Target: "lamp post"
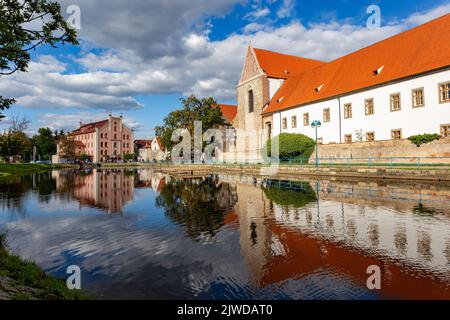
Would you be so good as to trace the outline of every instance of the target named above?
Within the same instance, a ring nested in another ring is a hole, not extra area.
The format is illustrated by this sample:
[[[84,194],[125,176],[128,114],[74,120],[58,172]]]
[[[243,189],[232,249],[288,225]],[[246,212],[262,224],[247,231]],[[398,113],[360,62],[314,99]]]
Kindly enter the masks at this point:
[[[318,144],[317,131],[321,126],[321,122],[318,120],[314,120],[311,125],[315,130],[315,140],[316,144],[315,148],[316,162],[316,168],[320,167],[319,166],[318,153]]]

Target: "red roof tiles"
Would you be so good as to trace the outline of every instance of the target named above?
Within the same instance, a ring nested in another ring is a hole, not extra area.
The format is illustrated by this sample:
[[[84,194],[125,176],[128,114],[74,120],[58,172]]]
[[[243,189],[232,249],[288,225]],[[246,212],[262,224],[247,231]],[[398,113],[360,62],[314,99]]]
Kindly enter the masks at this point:
[[[324,62],[280,53],[270,51],[261,49],[253,48],[257,59],[260,66],[268,77],[286,79],[290,77],[324,64]]]
[[[262,114],[270,114],[278,111],[319,101],[325,100],[352,92],[446,67],[450,67],[450,42],[447,38],[450,33],[450,13],[437,19],[377,43],[335,60],[289,78],[278,91],[264,110]],[[383,66],[380,75],[373,72]],[[319,91],[314,90],[323,83],[323,87]]]
[[[224,117],[227,121],[229,123],[231,123],[233,121],[237,114],[237,106],[235,105],[230,105],[220,104],[218,105]]]

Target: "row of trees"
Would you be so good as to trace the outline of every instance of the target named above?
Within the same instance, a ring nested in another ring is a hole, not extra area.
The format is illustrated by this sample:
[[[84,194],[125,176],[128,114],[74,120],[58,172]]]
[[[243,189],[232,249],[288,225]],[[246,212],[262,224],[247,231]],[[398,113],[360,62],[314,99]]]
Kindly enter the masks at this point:
[[[10,125],[0,136],[0,156],[6,161],[15,161],[19,160],[26,161],[32,160],[34,155],[38,158],[35,160],[51,160],[52,155],[56,154],[56,149],[57,141],[63,137],[65,137],[65,133],[63,130],[59,131],[53,131],[49,128],[40,128],[36,134],[31,137],[27,137],[26,130],[28,129],[30,121],[24,117],[18,116],[13,116],[10,120]]]

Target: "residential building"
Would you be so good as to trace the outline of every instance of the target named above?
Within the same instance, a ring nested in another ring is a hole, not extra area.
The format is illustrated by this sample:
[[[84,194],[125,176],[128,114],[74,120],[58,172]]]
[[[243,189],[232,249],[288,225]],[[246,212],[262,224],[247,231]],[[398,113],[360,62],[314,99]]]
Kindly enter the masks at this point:
[[[82,154],[87,155],[90,160],[96,163],[99,162],[110,161],[114,162],[123,160],[125,154],[134,153],[133,137],[133,133],[131,129],[124,125],[122,116],[118,117],[113,117],[110,113],[109,118],[101,121],[84,124],[80,122],[80,127],[69,134],[69,137],[75,141],[75,153],[78,158]],[[58,145],[57,158],[62,158],[60,147]]]

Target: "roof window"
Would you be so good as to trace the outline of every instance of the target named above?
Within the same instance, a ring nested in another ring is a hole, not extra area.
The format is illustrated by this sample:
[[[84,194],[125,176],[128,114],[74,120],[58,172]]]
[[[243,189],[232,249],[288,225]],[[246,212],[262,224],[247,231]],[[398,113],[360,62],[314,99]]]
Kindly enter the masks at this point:
[[[383,64],[382,66],[375,70],[373,72],[374,75],[378,75],[381,74],[382,70],[383,72],[384,66]]]

